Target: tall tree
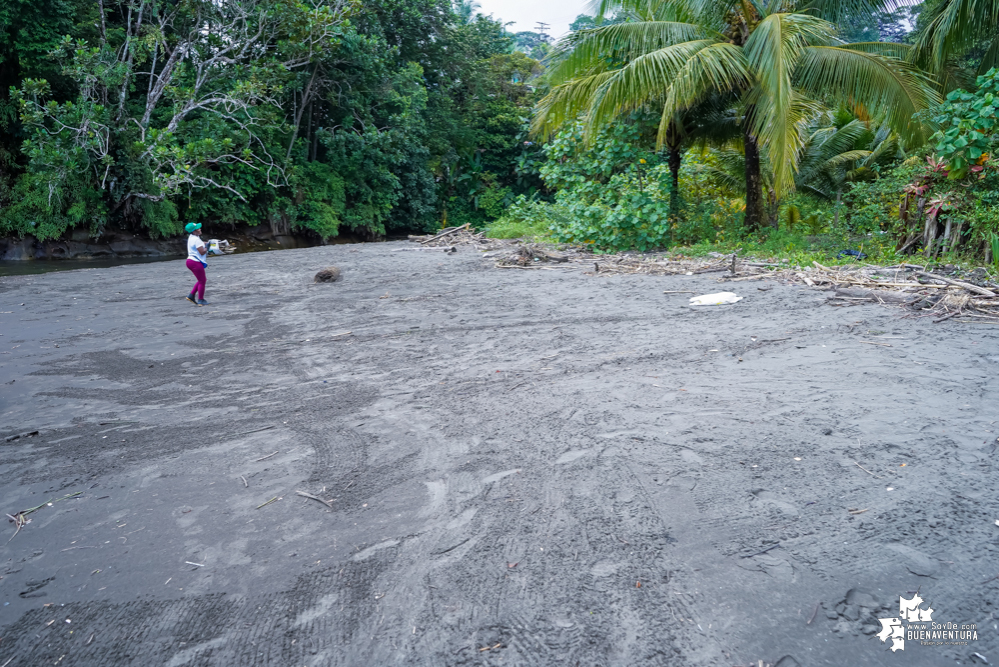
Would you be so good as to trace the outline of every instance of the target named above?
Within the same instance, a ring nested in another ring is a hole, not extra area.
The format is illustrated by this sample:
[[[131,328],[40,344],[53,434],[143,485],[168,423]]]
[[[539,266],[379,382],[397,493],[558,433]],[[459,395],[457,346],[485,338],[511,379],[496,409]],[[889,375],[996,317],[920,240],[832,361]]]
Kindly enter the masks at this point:
[[[906,139],[920,138],[923,128],[912,116],[939,99],[928,80],[901,58],[896,46],[876,43],[846,44],[838,40],[835,20],[851,12],[879,10],[886,4],[877,0],[788,0],[784,2],[709,2],[705,0],[604,0],[602,10],[628,11],[639,20],[577,32],[559,42],[549,72],[552,90],[538,105],[534,128],[543,135],[583,114],[590,131],[631,110],[654,107],[661,112],[659,143],[666,143],[672,118],[713,95],[736,95],[740,109],[746,165],[746,227],[758,230],[767,219],[761,168],[765,160],[770,167],[777,197],[792,191],[809,121],[822,107],[823,101],[839,98],[864,109],[876,121],[890,126]]]

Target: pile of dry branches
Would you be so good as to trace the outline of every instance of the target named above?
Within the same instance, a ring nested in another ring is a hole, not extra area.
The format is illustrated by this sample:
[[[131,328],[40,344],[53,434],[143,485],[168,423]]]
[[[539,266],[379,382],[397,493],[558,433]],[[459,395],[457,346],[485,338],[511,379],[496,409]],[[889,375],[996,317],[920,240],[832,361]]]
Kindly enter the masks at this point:
[[[831,305],[843,306],[866,302],[906,306],[917,316],[930,316],[942,321],[959,315],[976,320],[999,321],[999,289],[986,286],[980,278],[964,280],[927,271],[926,267],[908,264],[885,267],[863,264],[830,268],[816,262],[810,267],[793,266],[786,262],[747,261],[734,254],[713,253],[707,258],[672,257],[658,253],[628,253],[597,255],[586,248],[524,242],[520,239],[504,240],[486,239],[482,233],[475,234],[465,225],[443,230],[435,236],[410,236],[411,240],[430,247],[454,247],[458,245],[472,245],[484,252],[483,257],[493,259],[497,268],[533,270],[556,270],[554,266],[584,268],[586,274],[599,276],[624,274],[675,275],[718,274],[719,282],[735,282],[770,279],[792,284],[831,288],[834,292],[828,300]]]
[[[494,244],[496,240],[484,238],[485,232],[474,233],[469,224],[456,227],[450,227],[443,229],[435,235],[411,235],[407,238],[413,242],[417,242],[424,247],[452,247],[460,245],[472,245],[481,246]]]
[[[958,316],[981,320],[999,321],[999,290],[939,274],[926,271],[925,267],[907,264],[888,267],[879,267],[868,265],[857,267],[839,267],[834,270],[813,262],[815,270],[801,274],[808,284],[830,284],[836,291],[829,301],[834,305],[849,305],[853,302],[870,301],[903,305],[926,316],[934,316],[936,323]]]

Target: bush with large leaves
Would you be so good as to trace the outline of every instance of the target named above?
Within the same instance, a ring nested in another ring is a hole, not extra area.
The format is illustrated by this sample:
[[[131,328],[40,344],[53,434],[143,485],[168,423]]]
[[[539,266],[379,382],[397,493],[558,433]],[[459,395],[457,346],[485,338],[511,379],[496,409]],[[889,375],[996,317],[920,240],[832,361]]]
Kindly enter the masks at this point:
[[[947,162],[948,178],[955,180],[962,179],[970,173],[979,174],[985,170],[984,164],[993,150],[999,110],[999,69],[993,68],[984,75],[977,77],[977,91],[955,90],[948,94],[945,103],[941,105],[934,119],[940,129],[933,137],[936,152]]]

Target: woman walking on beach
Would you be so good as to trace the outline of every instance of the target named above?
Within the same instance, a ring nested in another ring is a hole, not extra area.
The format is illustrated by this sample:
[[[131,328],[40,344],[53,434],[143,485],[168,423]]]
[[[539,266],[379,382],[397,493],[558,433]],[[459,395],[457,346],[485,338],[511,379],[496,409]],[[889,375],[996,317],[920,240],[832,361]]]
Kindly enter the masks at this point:
[[[207,247],[200,237],[202,224],[193,222],[186,225],[185,230],[190,234],[187,243],[188,256],[186,264],[198,281],[186,299],[200,306],[205,306],[209,304],[204,298],[206,283]]]

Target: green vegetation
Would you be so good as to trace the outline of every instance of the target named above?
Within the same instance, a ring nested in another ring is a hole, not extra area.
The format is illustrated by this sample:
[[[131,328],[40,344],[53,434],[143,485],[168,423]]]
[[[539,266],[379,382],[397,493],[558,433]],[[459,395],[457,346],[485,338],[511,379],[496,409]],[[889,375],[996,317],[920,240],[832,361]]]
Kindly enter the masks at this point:
[[[994,1],[940,0],[894,9],[881,1],[704,3],[696,0],[604,0],[601,10],[614,12],[615,23],[577,21],[579,30],[557,44],[546,65],[550,87],[538,106],[532,129],[548,141],[540,173],[553,197],[518,201],[508,217],[547,230],[552,240],[591,244],[597,251],[681,247],[684,253],[744,251],[759,255],[811,253],[823,264],[837,262],[840,249],[852,248],[880,261],[900,261],[915,253],[914,261],[992,260],[991,235],[999,233],[999,170],[995,164],[997,73],[988,71],[999,56],[999,3]],[[955,88],[973,82],[976,69],[981,74],[969,93]]]
[[[326,239],[348,230],[366,237],[468,223],[499,239],[520,236],[591,246],[596,252],[673,249],[684,253],[746,252],[836,263],[841,249],[857,249],[876,261],[996,261],[999,226],[999,74],[999,0],[931,0],[902,8],[885,0],[747,0],[729,3],[700,0],[602,0],[598,16],[580,15],[560,42],[534,32],[506,33],[501,22],[481,15],[474,0],[318,0],[237,0],[221,4],[206,0],[55,0],[48,4],[7,3],[0,10],[0,234],[56,238],[82,227],[97,235],[108,225],[168,236],[189,219],[226,224],[269,224],[276,233],[296,230]]]
[[[318,0],[237,0],[221,3],[206,0],[54,0],[50,3],[3,3],[0,16],[0,234],[54,239],[80,227],[97,236],[109,225],[157,236],[177,234],[187,219],[226,224],[269,224],[276,233],[298,230],[328,239],[346,229],[369,238],[395,230],[428,230],[450,217],[481,224],[497,217],[515,195],[534,193],[540,185],[522,136],[535,98],[530,81],[540,73],[539,62],[514,50],[514,40],[498,22],[476,14],[472,5],[452,6],[448,0]]]

